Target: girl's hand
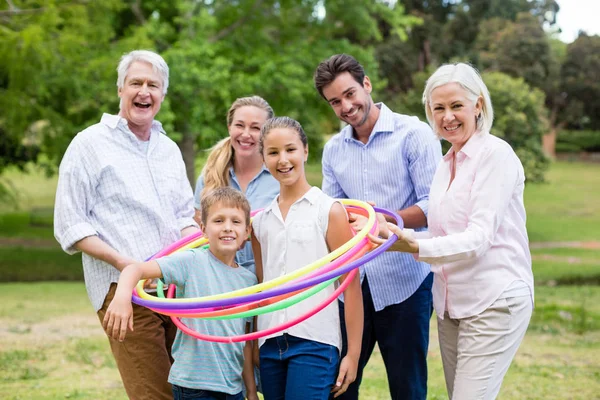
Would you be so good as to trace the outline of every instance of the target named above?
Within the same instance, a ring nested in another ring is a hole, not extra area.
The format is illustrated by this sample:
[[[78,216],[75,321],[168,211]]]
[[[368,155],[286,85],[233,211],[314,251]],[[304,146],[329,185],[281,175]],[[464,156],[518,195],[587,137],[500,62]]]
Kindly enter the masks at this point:
[[[394,251],[410,253],[419,253],[419,246],[418,241],[413,238],[409,233],[402,230],[397,225],[390,223],[386,223],[387,227],[391,236],[391,234],[395,234],[399,239],[386,251]],[[382,239],[373,235],[368,234],[368,237],[371,242],[376,245],[380,245],[386,242],[387,239]]]
[[[338,375],[335,386],[331,391],[334,395],[334,397],[338,397],[345,392],[350,384],[356,380],[357,374],[358,364],[358,360],[346,355],[341,361]]]
[[[121,301],[117,299],[113,299],[107,310],[103,320],[103,327],[108,336],[112,337],[112,338],[121,342],[124,340],[128,329],[133,330],[133,312],[131,302],[128,298],[126,301]]]

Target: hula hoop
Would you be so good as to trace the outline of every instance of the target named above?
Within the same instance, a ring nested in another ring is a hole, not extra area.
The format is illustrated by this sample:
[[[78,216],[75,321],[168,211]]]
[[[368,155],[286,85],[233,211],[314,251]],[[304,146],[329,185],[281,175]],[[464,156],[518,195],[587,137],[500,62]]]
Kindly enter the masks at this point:
[[[355,200],[351,200],[343,199],[342,203],[356,206],[368,210],[369,214],[367,223],[363,229],[347,242],[332,252],[325,256],[298,270],[275,279],[246,288],[230,292],[215,295],[192,298],[165,299],[150,295],[143,290],[144,281],[139,282],[134,291],[134,296],[131,300],[136,304],[151,308],[177,309],[182,304],[197,308],[226,306],[236,304],[240,302],[250,302],[275,295],[271,291],[275,287],[291,281],[317,269],[326,263],[334,260],[342,255],[360,242],[374,226],[376,222],[375,213],[374,209],[367,203]],[[257,296],[266,293],[271,293],[266,296]]]
[[[273,280],[244,289],[222,294],[196,298],[174,299],[175,285],[170,285],[166,299],[162,290],[162,282],[159,281],[158,298],[147,294],[142,290],[144,281],[140,281],[133,292],[132,301],[137,304],[142,305],[169,316],[184,333],[201,340],[225,343],[231,343],[258,339],[284,330],[309,318],[326,307],[343,293],[357,273],[356,268],[374,258],[389,248],[398,238],[393,234],[386,242],[371,252],[367,253],[370,243],[366,237],[367,232],[374,230],[376,226],[375,211],[389,215],[396,219],[398,226],[403,227],[402,220],[396,213],[378,208],[374,209],[366,203],[354,200],[341,200],[349,210],[368,216],[368,221],[364,228],[346,243],[335,251],[303,268]],[[178,317],[199,317],[212,320],[223,319],[245,318],[284,309],[304,300],[332,284],[342,275],[348,274],[341,285],[326,299],[313,309],[283,324],[260,331],[242,335],[225,337],[201,334],[189,328]],[[151,259],[187,249],[206,245],[207,240],[201,237],[202,233],[197,233],[184,238],[154,255]]]

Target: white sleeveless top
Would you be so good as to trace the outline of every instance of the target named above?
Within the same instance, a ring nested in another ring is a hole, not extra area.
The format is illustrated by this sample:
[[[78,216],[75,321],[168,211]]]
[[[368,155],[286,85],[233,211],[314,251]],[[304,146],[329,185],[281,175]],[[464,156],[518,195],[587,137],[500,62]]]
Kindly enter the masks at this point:
[[[329,250],[326,243],[326,236],[330,210],[335,200],[325,194],[317,187],[313,187],[291,206],[284,222],[279,206],[277,198],[261,212],[255,216],[252,225],[254,234],[261,245],[264,282],[269,281],[302,268],[328,254]],[[341,337],[338,304],[335,300],[315,315],[301,323],[259,340],[260,347],[266,339],[287,333],[293,336],[331,345],[341,349]],[[321,303],[333,293],[337,284],[333,284],[299,303],[285,309],[258,316],[258,330],[264,330],[284,323],[308,312]]]

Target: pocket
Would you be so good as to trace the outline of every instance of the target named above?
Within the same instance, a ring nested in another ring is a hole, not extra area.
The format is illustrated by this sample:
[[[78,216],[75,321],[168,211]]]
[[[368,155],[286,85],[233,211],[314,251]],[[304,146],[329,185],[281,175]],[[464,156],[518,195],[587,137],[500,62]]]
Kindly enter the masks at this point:
[[[316,233],[316,223],[311,221],[298,221],[292,223],[289,228],[290,236],[291,241],[300,245],[309,243],[312,239]]]

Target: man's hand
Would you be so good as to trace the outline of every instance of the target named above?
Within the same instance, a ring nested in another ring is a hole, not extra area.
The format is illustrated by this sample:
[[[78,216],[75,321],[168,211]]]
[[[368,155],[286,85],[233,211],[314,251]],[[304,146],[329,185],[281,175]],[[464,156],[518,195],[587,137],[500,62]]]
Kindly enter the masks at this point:
[[[338,397],[345,392],[350,384],[356,380],[357,374],[358,364],[358,360],[346,355],[341,361],[338,375],[335,385],[330,392],[334,394],[334,397]]]
[[[352,228],[357,232],[361,231],[367,224],[368,218],[360,214],[349,212],[349,222]],[[377,219],[375,232],[374,233],[375,236],[381,236],[387,238],[389,234],[387,226],[387,222],[384,215],[380,213],[376,213],[376,219]],[[375,203],[372,202],[367,202],[374,207]]]
[[[131,302],[130,300],[122,301],[114,299],[109,306],[103,320],[103,327],[108,336],[112,337],[112,338],[121,342],[124,340],[128,329],[133,331],[133,312]]]

